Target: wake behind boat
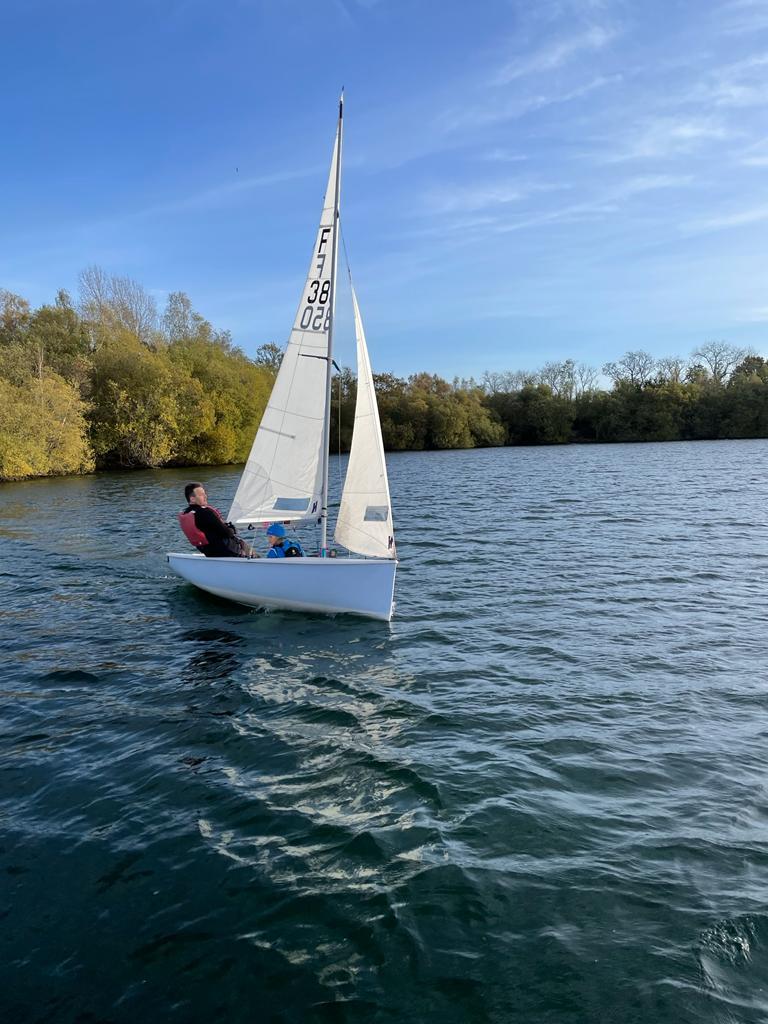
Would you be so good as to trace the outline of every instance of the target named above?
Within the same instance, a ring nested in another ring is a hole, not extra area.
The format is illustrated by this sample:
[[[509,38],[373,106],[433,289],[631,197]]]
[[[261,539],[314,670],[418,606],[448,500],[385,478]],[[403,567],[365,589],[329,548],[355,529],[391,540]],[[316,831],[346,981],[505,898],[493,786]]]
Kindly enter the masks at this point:
[[[203,590],[245,605],[331,613],[351,613],[387,621],[391,620],[397,562],[388,482],[378,409],[362,320],[354,288],[352,294],[357,349],[358,385],[354,427],[347,472],[334,534],[334,541],[359,557],[328,558],[328,481],[333,338],[337,274],[343,115],[342,97],[325,199],[311,263],[285,354],[227,518],[238,528],[250,531],[278,522],[287,525],[319,522],[321,536],[319,557],[285,559],[206,558],[202,553],[170,553],[166,558],[176,573]]]

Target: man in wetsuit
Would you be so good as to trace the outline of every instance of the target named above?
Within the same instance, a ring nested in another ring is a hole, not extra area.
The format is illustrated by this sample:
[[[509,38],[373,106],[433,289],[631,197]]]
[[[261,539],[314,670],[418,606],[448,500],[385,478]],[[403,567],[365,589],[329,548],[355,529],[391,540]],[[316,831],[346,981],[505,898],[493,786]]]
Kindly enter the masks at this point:
[[[285,527],[279,523],[273,523],[267,528],[266,532],[270,548],[267,554],[267,558],[300,557],[304,557],[304,552],[299,542],[292,538],[288,538]]]
[[[208,505],[207,497],[204,487],[199,482],[186,485],[184,493],[189,506],[179,515],[179,521],[183,531],[193,545],[207,557],[248,557],[250,553],[247,545],[237,535],[235,528],[223,521],[217,510]]]

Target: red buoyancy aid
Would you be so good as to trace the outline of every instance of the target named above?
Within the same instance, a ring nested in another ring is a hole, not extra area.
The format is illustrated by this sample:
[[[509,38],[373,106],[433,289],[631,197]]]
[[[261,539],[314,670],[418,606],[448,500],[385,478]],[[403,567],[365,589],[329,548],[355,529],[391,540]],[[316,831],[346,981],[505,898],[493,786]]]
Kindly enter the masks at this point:
[[[209,542],[206,536],[196,525],[195,519],[193,511],[186,511],[178,514],[178,520],[182,530],[189,541],[194,547],[199,548],[207,545]]]

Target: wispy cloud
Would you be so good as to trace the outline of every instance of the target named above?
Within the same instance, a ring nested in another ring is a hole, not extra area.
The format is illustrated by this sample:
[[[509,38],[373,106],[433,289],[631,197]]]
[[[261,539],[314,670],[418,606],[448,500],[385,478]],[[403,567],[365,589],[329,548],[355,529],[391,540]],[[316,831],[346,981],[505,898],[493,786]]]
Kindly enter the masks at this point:
[[[487,183],[459,188],[437,190],[428,195],[423,205],[425,215],[434,219],[431,224],[413,233],[422,237],[461,235],[467,243],[493,235],[502,235],[534,227],[599,220],[616,216],[633,198],[658,190],[684,188],[692,183],[691,175],[657,175],[634,176],[606,187],[596,194],[581,201],[535,209],[528,203],[540,196],[572,188],[568,184],[504,183]]]
[[[425,204],[429,211],[437,215],[456,212],[469,213],[516,203],[526,200],[536,193],[548,192],[567,188],[567,185],[529,182],[497,181],[441,188],[433,190],[427,195]]]
[[[768,138],[757,141],[743,150],[739,158],[739,162],[742,166],[751,167],[764,167],[768,166]]]
[[[634,197],[657,190],[680,188],[690,185],[691,176],[657,175],[648,175],[629,178],[606,188],[599,194],[587,200],[557,208],[541,211],[517,221],[513,221],[499,226],[498,230],[503,233],[521,230],[529,227],[562,223],[573,223],[616,215],[626,203]]]
[[[605,158],[615,162],[642,159],[659,159],[694,152],[707,142],[728,138],[732,133],[725,123],[715,117],[663,116],[642,120],[626,134],[619,148]]]
[[[134,216],[153,216],[186,211],[216,208],[229,202],[244,194],[321,173],[317,166],[283,171],[265,175],[241,177],[237,169],[233,167],[233,180],[199,191],[177,199],[153,205],[135,213]]]
[[[618,35],[615,30],[599,26],[595,26],[577,34],[554,41],[526,56],[519,57],[507,63],[496,72],[492,81],[494,85],[504,85],[526,76],[540,74],[558,68],[580,53],[597,51],[607,47]]]
[[[511,151],[502,147],[495,147],[478,155],[478,159],[490,163],[499,163],[503,164],[524,162],[529,160],[529,155]]]
[[[768,306],[763,306],[745,310],[740,314],[739,319],[744,322],[753,323],[768,323]]]
[[[439,121],[444,130],[448,132],[463,130],[470,126],[485,126],[504,121],[517,119],[553,105],[568,103],[579,99],[607,86],[616,84],[621,81],[621,76],[617,74],[610,76],[597,76],[584,83],[560,92],[539,93],[526,95],[501,96],[497,93],[485,95],[481,100],[444,112]]]
[[[749,34],[768,30],[768,2],[764,0],[730,0],[717,11],[718,21],[726,33],[734,35]]]
[[[766,74],[768,63],[768,51],[764,51],[734,63],[713,70],[706,81],[696,86],[687,98],[691,102],[714,106],[718,108],[731,108],[763,106],[768,102],[768,78]]]
[[[687,226],[687,230],[694,233],[735,228],[762,222],[768,220],[768,203],[755,206],[726,214],[690,222]]]

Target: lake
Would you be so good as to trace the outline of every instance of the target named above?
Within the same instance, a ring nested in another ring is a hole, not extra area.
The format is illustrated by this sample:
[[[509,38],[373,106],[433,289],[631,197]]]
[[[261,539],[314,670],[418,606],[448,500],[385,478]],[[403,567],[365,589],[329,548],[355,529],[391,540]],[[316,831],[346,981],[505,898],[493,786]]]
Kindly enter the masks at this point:
[[[186,545],[175,521],[188,471],[155,471],[2,485],[0,528],[3,656],[0,1017],[8,1022],[315,1022],[675,1022],[764,1022],[768,1017],[768,542],[768,440],[392,454],[388,459],[400,563],[393,623],[247,610],[204,595],[169,573],[163,553]],[[235,491],[238,469],[194,470],[223,512]]]

